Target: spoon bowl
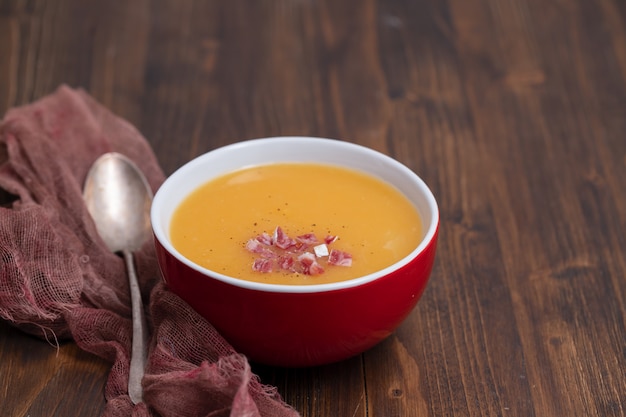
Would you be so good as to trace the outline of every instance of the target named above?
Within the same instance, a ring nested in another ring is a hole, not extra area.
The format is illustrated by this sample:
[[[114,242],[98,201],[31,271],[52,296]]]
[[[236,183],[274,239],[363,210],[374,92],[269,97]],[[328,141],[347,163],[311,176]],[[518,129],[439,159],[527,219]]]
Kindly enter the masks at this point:
[[[140,290],[134,266],[132,251],[139,249],[151,235],[150,212],[152,200],[152,192],[141,170],[130,160],[121,154],[113,152],[104,154],[95,161],[87,175],[83,192],[84,201],[93,219],[99,234],[109,249],[115,253],[122,253],[128,272],[132,309],[133,334],[128,389],[131,400],[135,405],[142,401],[142,393],[141,380],[143,376],[146,358],[147,330]]]
[[[136,165],[126,157],[119,153],[111,152],[103,155],[94,162],[86,178],[83,195],[88,209],[93,218],[100,236],[112,252],[119,252],[125,250],[137,250],[151,235],[150,218],[149,213],[152,200],[152,193],[146,179]]]

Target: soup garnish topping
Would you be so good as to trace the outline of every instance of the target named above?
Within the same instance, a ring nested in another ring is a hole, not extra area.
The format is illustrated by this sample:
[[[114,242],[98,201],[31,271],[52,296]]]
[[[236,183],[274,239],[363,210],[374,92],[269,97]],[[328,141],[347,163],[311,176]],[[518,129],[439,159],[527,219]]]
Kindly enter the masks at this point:
[[[318,275],[326,272],[323,265],[348,267],[352,266],[352,257],[350,253],[333,248],[329,250],[329,246],[338,240],[338,236],[329,234],[323,240],[319,240],[315,234],[311,233],[300,235],[294,238],[288,236],[281,227],[277,226],[272,235],[264,232],[246,242],[245,247],[248,251],[259,256],[253,261],[252,268],[256,272],[267,273],[277,270],[308,275]]]

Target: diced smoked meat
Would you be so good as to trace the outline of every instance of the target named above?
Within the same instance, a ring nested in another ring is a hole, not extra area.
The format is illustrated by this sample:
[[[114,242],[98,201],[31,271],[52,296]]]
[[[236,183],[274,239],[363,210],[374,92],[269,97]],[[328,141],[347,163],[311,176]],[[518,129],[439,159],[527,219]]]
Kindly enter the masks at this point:
[[[330,244],[335,242],[338,238],[338,236],[334,235],[328,235],[324,240],[325,243],[329,245]]]
[[[250,239],[246,244],[246,249],[251,252],[259,255],[264,258],[275,258],[276,254],[268,246],[261,243],[255,239]]]
[[[288,236],[287,236],[279,225],[275,230],[273,239],[274,245],[282,249],[286,249],[296,244],[296,241]]]
[[[324,269],[319,263],[315,262],[309,267],[308,271],[305,271],[305,274],[312,275],[318,275],[324,273],[325,271]]]
[[[254,271],[265,273],[272,272],[276,269],[309,275],[318,275],[326,272],[321,262],[333,266],[352,266],[352,257],[349,253],[334,249],[329,250],[328,246],[336,241],[338,237],[334,235],[328,235],[321,243],[313,233],[309,233],[298,236],[294,239],[288,236],[279,225],[274,231],[273,235],[263,232],[255,238],[246,242],[245,246],[246,250],[259,256],[253,263],[252,267]],[[312,250],[308,250],[312,246]]]
[[[304,234],[296,237],[296,240],[300,242],[308,245],[312,245],[318,243],[318,240],[314,233],[307,233],[309,234]]]
[[[268,233],[264,232],[261,235],[257,236],[256,240],[261,243],[269,246],[273,244],[273,240],[271,236]]]
[[[309,248],[309,245],[305,243],[301,242],[297,242],[296,244],[288,249],[289,251],[290,252],[296,254],[304,252]]]
[[[328,263],[332,265],[340,266],[344,266],[348,267],[352,265],[352,255],[346,252],[340,251],[341,250],[332,249],[329,254]]]
[[[309,252],[306,252],[297,257],[302,267],[304,274],[309,275],[316,275],[320,274],[324,272],[324,268],[317,262],[315,255]]]
[[[277,260],[278,262],[279,267],[283,270],[287,270],[294,271],[294,266],[295,262],[293,256],[284,255],[283,256],[279,256]]]
[[[309,252],[305,252],[298,256],[298,260],[302,265],[307,267],[313,264],[316,260],[315,256],[311,253]]]
[[[263,258],[258,258],[254,260],[252,268],[255,271],[266,273],[272,272],[272,264],[271,260]]]

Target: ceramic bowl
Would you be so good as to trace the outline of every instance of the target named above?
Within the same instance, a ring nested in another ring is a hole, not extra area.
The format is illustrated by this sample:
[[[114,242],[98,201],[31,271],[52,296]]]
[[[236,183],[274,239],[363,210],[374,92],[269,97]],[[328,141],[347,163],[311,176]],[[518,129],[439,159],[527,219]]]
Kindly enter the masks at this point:
[[[151,219],[159,263],[166,285],[209,321],[233,346],[252,361],[271,365],[295,367],[319,365],[342,360],[363,352],[389,336],[414,308],[427,284],[434,261],[439,222],[438,206],[433,195],[425,183],[410,169],[384,154],[362,146],[338,140],[304,137],[277,137],[244,141],[213,150],[190,161],[167,178],[154,197],[151,213]],[[187,259],[173,247],[169,237],[170,219],[181,201],[202,184],[220,175],[248,166],[277,162],[310,162],[337,165],[363,171],[386,181],[396,187],[415,205],[423,221],[423,238],[409,255],[392,265],[375,273],[342,282],[312,285],[280,285],[245,281],[204,268]]]

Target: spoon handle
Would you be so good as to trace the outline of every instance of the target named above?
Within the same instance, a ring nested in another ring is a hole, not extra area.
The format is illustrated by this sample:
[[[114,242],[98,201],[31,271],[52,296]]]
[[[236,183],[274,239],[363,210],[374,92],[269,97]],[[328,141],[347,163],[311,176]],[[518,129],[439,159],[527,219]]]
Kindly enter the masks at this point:
[[[132,322],[133,328],[128,390],[130,398],[134,405],[143,401],[142,397],[143,393],[141,382],[143,377],[146,359],[147,329],[142,299],[137,277],[135,270],[133,256],[131,251],[126,250],[122,251],[128,272],[132,312]]]

